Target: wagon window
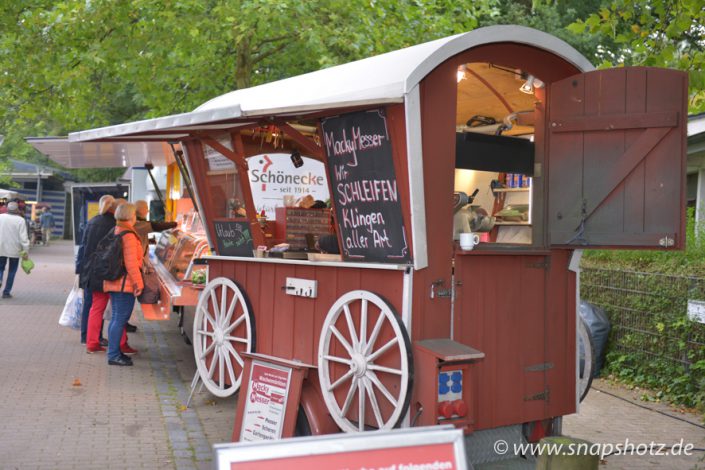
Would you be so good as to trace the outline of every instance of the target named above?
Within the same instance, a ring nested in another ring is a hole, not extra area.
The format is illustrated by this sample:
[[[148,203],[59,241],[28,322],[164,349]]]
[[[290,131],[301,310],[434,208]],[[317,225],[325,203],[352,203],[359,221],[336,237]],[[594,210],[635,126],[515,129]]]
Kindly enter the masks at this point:
[[[237,166],[229,159],[207,145],[203,144],[203,152],[207,165],[206,173],[210,207],[215,218],[233,218],[246,216],[243,194],[243,190],[240,183]],[[222,144],[231,149],[233,148],[228,136],[217,140]]]
[[[534,134],[536,90],[544,84],[525,71],[488,63],[467,63],[458,67],[456,122],[456,156],[454,212],[454,239],[458,239],[461,232],[476,232],[482,242],[532,245],[535,241],[533,202],[535,158]]]

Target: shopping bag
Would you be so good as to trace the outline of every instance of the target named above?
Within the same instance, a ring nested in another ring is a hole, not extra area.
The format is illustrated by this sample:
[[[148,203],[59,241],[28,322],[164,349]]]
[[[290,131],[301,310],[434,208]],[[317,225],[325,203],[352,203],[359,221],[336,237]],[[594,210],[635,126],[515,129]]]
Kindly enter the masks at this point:
[[[22,258],[20,264],[22,268],[26,274],[30,274],[31,270],[33,269],[35,265],[33,261],[27,257],[27,252],[23,250],[19,253]]]
[[[76,278],[74,285],[68,296],[59,320],[59,325],[78,330],[81,326],[81,316],[83,296],[82,291],[78,284],[78,278]]]
[[[151,265],[145,264],[142,274],[143,275],[144,287],[142,293],[136,298],[140,304],[157,304],[160,299],[160,282],[157,273]]]
[[[34,262],[30,259],[26,258],[21,260],[21,266],[22,268],[26,274],[30,274],[31,271],[35,266]]]

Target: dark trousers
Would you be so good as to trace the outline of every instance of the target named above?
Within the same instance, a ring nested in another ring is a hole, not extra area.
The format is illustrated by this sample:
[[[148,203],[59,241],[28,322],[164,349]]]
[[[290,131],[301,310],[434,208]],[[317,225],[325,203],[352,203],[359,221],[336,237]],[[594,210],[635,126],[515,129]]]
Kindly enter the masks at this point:
[[[19,263],[19,258],[8,257],[0,256],[0,284],[2,283],[5,267],[9,259],[9,269],[7,279],[3,290],[3,294],[9,295],[11,292],[13,286],[15,275],[17,271]]]

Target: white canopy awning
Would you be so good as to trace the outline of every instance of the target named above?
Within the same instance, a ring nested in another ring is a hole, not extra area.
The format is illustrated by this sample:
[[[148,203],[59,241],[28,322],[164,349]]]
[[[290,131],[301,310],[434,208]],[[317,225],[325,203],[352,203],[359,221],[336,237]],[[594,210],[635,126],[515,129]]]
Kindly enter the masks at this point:
[[[432,70],[450,57],[474,47],[490,43],[509,42],[528,45],[549,51],[584,71],[594,69],[588,60],[568,44],[552,35],[533,29],[520,26],[491,26],[421,44],[396,51],[247,89],[237,90],[212,99],[192,112],[73,133],[69,135],[69,141],[116,140],[162,141],[182,137],[191,132],[235,127],[271,116],[297,115],[329,109],[404,101],[406,95]]]
[[[96,168],[143,167],[147,162],[157,166],[166,166],[174,161],[173,156],[168,146],[160,142],[136,142],[132,143],[120,142],[69,142],[67,138],[57,137],[50,137],[36,138],[30,137],[25,140],[40,152],[59,164],[67,168]]]

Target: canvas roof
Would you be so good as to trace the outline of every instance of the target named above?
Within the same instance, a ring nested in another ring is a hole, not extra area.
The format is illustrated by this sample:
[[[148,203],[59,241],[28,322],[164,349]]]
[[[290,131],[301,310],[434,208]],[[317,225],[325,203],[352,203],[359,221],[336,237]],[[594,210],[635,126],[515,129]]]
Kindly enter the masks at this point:
[[[449,58],[470,48],[489,43],[508,42],[531,45],[551,52],[584,71],[594,69],[590,62],[568,44],[552,35],[530,28],[512,25],[486,27],[361,60],[250,88],[230,92],[212,99],[190,112],[78,132],[69,135],[69,142],[100,140],[164,141],[184,137],[191,132],[230,128],[254,122],[258,119],[273,116],[299,115],[323,110],[403,101],[405,96],[434,68]]]

